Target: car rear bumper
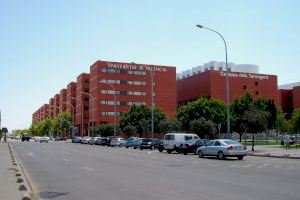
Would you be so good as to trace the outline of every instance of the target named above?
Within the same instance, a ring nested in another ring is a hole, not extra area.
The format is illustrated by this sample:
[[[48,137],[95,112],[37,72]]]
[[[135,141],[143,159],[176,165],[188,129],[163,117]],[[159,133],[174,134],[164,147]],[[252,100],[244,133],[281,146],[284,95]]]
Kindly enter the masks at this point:
[[[238,156],[246,156],[247,154],[247,152],[243,150],[232,150],[234,151],[230,151],[224,152],[224,155],[228,157],[233,156],[231,157]]]

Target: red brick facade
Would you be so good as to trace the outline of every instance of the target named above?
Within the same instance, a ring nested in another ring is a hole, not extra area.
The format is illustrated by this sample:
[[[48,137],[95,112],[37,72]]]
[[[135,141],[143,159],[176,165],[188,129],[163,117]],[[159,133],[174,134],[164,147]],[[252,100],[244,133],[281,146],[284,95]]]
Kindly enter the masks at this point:
[[[205,72],[194,75],[183,79],[177,80],[177,101],[178,105],[182,105],[195,100],[202,96],[205,96],[215,98],[226,101],[226,73],[221,71],[210,70]],[[263,98],[269,99],[273,100],[276,106],[278,106],[278,95],[277,80],[277,76],[273,75],[254,74],[237,72],[229,72],[230,94],[230,101],[232,101],[237,97],[243,96],[246,91],[249,91],[254,99]]]
[[[67,90],[65,89],[63,89],[60,91],[59,98],[60,96],[59,101],[59,112],[65,112],[66,110],[66,92]]]
[[[294,87],[293,90],[293,108],[296,109],[300,109],[300,86],[296,86],[298,87]]]
[[[84,136],[88,135],[89,114],[89,89],[90,83],[89,85],[90,79],[90,75],[86,73],[82,73],[77,77],[76,94],[76,108],[75,123],[77,128],[78,126],[79,130],[79,134],[80,136]]]
[[[114,114],[115,116],[114,107],[115,102],[113,98],[116,92],[116,104],[117,124],[119,120],[120,113],[128,111],[133,104],[151,107],[151,71],[153,71],[154,93],[154,105],[159,108],[170,118],[174,117],[176,110],[176,68],[172,67],[152,65],[129,63],[124,63],[104,61],[98,61],[90,67],[90,107],[89,118],[90,126],[107,123],[112,124],[114,123]]]
[[[71,113],[71,114],[73,121],[75,121],[76,109],[76,83],[74,82],[72,82],[67,85],[66,98],[66,111],[70,113]]]

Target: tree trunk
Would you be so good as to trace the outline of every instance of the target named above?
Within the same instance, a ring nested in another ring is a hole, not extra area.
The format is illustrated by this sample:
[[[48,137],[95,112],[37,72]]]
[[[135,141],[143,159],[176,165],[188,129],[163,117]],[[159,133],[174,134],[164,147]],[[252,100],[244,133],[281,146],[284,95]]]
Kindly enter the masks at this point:
[[[255,137],[254,136],[254,132],[252,135],[252,151],[254,151],[254,141]]]

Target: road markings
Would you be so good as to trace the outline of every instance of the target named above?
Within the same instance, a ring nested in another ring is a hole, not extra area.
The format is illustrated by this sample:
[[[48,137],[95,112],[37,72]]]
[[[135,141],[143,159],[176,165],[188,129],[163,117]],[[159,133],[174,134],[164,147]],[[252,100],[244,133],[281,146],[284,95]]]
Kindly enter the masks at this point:
[[[253,166],[255,164],[249,164],[242,167],[247,168]]]
[[[258,168],[260,169],[265,167],[269,165],[270,164],[263,164],[257,167]]]
[[[69,160],[65,158],[62,159],[67,162],[69,161]]]
[[[94,169],[87,167],[82,167],[85,169],[91,171],[96,171]]]
[[[273,167],[276,169],[280,167],[281,167],[281,165],[277,165]]]
[[[230,167],[239,167],[239,165],[230,165]]]

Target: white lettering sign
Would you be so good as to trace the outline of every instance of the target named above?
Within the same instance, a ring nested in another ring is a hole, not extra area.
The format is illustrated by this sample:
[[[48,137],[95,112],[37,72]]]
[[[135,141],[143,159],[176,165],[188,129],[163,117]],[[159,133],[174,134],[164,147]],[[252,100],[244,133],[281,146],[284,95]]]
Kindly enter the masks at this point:
[[[115,63],[107,62],[108,66],[108,67],[116,69],[133,70],[139,70],[143,71],[143,70],[147,71],[160,72],[165,72],[167,71],[166,67],[155,66],[145,65],[132,64],[120,63]]]
[[[228,72],[228,77],[239,78],[237,77],[242,78],[249,78],[253,79],[266,80],[270,78],[266,75],[251,74],[247,73],[240,73]],[[224,71],[220,72],[221,77],[222,76],[226,76],[226,72],[222,72]]]

